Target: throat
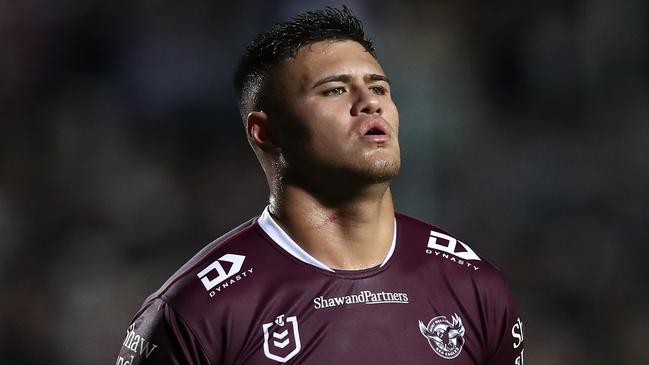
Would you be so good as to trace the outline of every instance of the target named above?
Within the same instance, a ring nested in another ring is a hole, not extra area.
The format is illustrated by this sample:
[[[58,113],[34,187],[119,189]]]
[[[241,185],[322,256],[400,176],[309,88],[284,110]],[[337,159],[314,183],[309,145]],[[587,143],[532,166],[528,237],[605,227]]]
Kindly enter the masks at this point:
[[[302,250],[322,264],[334,270],[361,270],[381,265],[392,250],[394,243],[396,228],[391,196],[389,192],[381,201],[366,206],[326,207],[310,199],[299,199],[300,203],[295,202],[277,207],[270,207],[274,220],[281,228]]]

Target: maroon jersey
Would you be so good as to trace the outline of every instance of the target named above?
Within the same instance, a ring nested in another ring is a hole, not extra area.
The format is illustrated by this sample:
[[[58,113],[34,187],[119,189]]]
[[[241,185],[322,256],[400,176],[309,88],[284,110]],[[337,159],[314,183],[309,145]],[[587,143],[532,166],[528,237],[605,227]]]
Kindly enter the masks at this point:
[[[261,365],[266,364],[374,364],[523,365],[523,328],[509,290],[500,273],[465,244],[436,227],[400,214],[395,217],[395,235],[391,249],[382,265],[365,270],[353,271],[332,270],[299,248],[272,219],[266,210],[262,216],[245,223],[207,246],[179,270],[156,292],[147,299],[128,328],[116,365],[167,364]]]

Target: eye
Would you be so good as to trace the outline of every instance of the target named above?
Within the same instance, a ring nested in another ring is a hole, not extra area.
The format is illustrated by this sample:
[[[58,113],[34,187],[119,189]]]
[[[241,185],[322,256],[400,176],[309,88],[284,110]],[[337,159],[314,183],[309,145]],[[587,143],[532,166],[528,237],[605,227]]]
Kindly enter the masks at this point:
[[[323,92],[323,95],[326,96],[335,96],[343,94],[347,90],[343,87],[334,87],[336,88],[329,89]]]
[[[385,95],[388,93],[388,89],[385,87],[380,85],[377,85],[369,87],[369,90],[373,93],[377,95]]]

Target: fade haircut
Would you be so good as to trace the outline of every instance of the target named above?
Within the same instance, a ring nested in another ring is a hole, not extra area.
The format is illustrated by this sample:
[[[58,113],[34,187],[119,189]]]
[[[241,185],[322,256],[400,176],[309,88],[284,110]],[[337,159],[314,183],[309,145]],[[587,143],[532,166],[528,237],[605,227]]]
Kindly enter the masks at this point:
[[[258,35],[249,45],[238,65],[235,75],[235,87],[238,99],[241,116],[244,122],[251,111],[261,110],[268,107],[269,95],[272,91],[271,80],[273,72],[288,59],[296,56],[298,50],[303,47],[317,42],[329,40],[337,41],[350,40],[357,42],[376,58],[374,48],[371,39],[366,39],[360,19],[356,18],[349,8],[343,5],[342,9],[327,7],[321,10],[311,11],[298,15],[290,21],[275,24],[270,31]]]

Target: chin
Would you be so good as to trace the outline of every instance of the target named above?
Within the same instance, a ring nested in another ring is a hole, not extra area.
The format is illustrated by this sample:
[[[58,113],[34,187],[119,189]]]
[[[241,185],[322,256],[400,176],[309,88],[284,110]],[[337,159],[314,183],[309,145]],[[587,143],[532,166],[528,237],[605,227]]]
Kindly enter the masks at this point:
[[[378,160],[373,163],[358,174],[367,181],[373,183],[380,183],[387,182],[391,180],[398,175],[400,168],[400,161],[384,160]]]

